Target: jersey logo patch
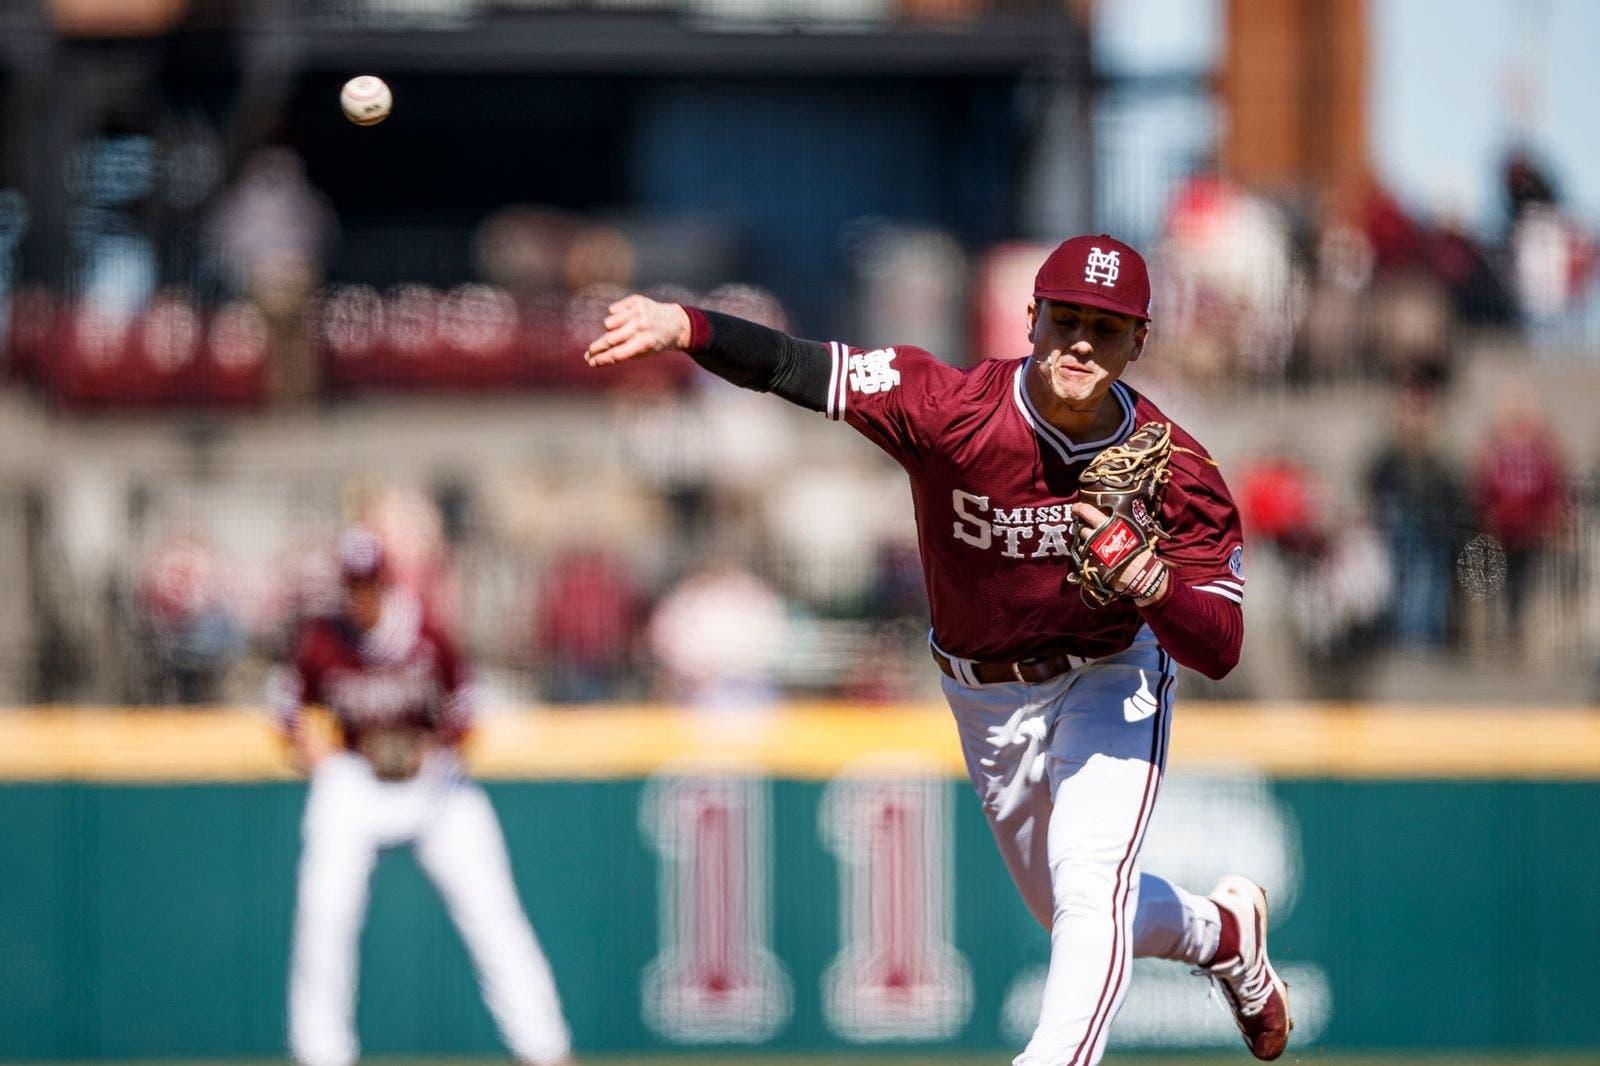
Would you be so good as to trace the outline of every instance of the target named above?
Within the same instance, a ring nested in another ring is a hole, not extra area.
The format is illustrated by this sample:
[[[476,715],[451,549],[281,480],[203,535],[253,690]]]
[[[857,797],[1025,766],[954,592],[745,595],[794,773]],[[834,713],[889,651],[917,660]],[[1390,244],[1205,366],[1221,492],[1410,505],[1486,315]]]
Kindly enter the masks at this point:
[[[1236,578],[1242,580],[1242,545],[1237,545],[1230,554],[1227,562],[1227,566],[1231,574]]]
[[[1092,284],[1101,284],[1108,288],[1113,287],[1120,273],[1120,251],[1103,252],[1099,247],[1092,247],[1088,255],[1085,267],[1085,281]]]
[[[852,355],[849,361],[849,384],[853,391],[868,395],[890,391],[900,383],[901,373],[891,365],[897,353],[891,348],[869,351]]]

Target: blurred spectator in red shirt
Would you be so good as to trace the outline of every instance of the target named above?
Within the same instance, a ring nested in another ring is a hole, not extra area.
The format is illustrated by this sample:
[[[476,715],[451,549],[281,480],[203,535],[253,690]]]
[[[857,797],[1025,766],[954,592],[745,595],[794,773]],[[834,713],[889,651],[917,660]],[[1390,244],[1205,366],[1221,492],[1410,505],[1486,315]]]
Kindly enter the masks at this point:
[[[1238,495],[1242,518],[1251,540],[1264,540],[1288,556],[1303,558],[1315,555],[1321,550],[1322,538],[1316,502],[1315,474],[1303,463],[1280,452],[1260,459],[1246,469],[1241,479]]]
[[[629,678],[642,617],[642,597],[621,559],[601,550],[575,549],[557,559],[545,575],[537,602],[534,640],[542,668],[546,699],[559,703],[586,703],[617,699]]]
[[[1532,575],[1547,550],[1557,538],[1568,515],[1571,485],[1568,469],[1536,398],[1519,394],[1506,401],[1483,447],[1473,482],[1473,496],[1481,527],[1499,543],[1505,554],[1507,617],[1514,632],[1519,628]]]
[[[1421,268],[1426,261],[1428,236],[1424,227],[1411,217],[1395,198],[1381,185],[1375,182],[1368,189],[1361,213],[1364,231],[1376,259],[1375,268],[1381,274],[1405,273]]]

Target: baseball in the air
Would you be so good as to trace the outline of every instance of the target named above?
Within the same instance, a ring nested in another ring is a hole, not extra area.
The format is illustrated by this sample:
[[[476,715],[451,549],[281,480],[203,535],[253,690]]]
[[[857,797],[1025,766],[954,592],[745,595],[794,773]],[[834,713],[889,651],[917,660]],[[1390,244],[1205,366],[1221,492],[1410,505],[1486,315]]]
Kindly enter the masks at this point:
[[[369,75],[361,75],[348,80],[341,89],[340,104],[346,117],[356,125],[368,126],[378,124],[388,117],[393,103],[392,92],[382,79]]]

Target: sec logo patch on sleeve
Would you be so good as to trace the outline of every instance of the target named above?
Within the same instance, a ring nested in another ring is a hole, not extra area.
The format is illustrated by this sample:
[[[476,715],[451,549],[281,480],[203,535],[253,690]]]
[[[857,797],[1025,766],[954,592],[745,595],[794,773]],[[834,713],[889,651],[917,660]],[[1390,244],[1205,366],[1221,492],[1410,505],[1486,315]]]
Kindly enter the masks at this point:
[[[1230,554],[1228,559],[1227,566],[1230,572],[1236,579],[1243,580],[1242,569],[1242,545],[1236,545]]]

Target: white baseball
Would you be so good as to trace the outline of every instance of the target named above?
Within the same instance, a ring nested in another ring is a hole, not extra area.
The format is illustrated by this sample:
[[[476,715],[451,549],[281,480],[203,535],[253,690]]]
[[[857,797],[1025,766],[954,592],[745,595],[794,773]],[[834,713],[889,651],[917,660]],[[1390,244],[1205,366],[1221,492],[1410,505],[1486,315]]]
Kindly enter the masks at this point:
[[[356,125],[368,126],[378,124],[388,117],[393,103],[392,92],[382,79],[367,74],[350,79],[341,89],[340,102],[345,116]]]

